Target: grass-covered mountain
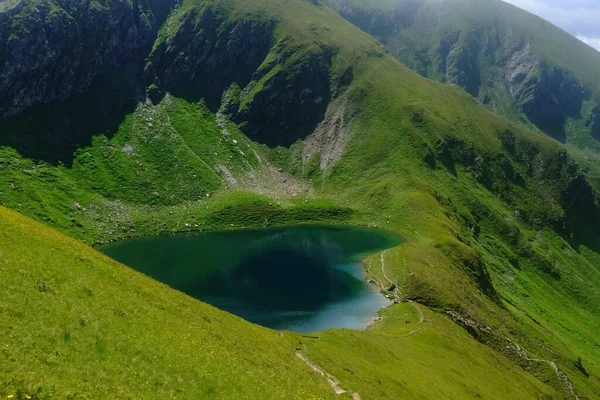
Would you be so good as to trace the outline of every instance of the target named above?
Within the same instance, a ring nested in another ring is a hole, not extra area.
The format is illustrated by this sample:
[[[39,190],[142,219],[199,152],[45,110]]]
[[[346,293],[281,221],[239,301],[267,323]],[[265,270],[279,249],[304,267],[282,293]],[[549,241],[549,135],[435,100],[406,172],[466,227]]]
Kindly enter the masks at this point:
[[[600,53],[544,20],[499,0],[332,0],[328,2],[349,21],[378,38],[389,52],[410,68],[422,75],[435,80],[459,85],[491,109],[513,119],[527,121],[556,139],[598,152],[600,135]]]
[[[326,381],[295,355],[296,349],[339,380],[347,395],[358,392],[362,398],[596,398],[599,391],[600,264],[598,196],[586,172],[559,143],[538,132],[488,111],[462,89],[425,79],[401,64],[372,36],[354,26],[326,5],[306,0],[275,1],[187,0],[180,2],[32,0],[5,2],[0,7],[0,84],[4,91],[0,124],[0,204],[45,223],[46,228],[11,211],[0,210],[0,272],[1,276],[0,333],[9,363],[0,363],[0,394],[39,397],[153,397],[154,390],[177,399],[209,394],[214,397],[323,398],[334,395]],[[314,222],[363,224],[389,229],[406,236],[408,243],[364,260],[370,277],[400,302],[382,312],[382,319],[365,331],[334,330],[305,337],[255,327],[156,283],[102,257],[75,239],[95,244],[141,235],[223,228],[277,225]],[[100,378],[82,380],[91,366]],[[238,380],[241,367],[249,375],[245,383]],[[215,348],[227,356],[209,358]],[[149,343],[141,350],[138,336]]]

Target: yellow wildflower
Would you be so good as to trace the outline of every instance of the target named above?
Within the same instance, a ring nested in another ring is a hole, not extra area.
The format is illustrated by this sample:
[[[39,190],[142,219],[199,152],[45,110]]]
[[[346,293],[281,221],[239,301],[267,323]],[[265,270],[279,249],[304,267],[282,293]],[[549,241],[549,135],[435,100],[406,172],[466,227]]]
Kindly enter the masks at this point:
[[[14,395],[9,395],[8,394],[7,399],[11,399],[14,398]]]
[[[26,394],[25,399],[29,400],[33,398],[29,395],[27,395]]]

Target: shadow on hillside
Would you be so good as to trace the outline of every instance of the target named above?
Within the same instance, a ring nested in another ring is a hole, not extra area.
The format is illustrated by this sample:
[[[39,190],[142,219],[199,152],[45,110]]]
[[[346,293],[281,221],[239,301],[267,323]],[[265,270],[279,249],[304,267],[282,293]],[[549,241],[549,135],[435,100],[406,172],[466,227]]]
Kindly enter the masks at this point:
[[[563,124],[564,125],[554,127],[550,127],[538,126],[545,134],[560,142],[562,144],[566,144],[567,140],[565,125]]]
[[[571,245],[575,248],[578,253],[581,253],[581,246],[585,247],[591,250],[595,253],[600,254],[600,235],[597,230],[590,227],[586,227],[581,230],[571,241]]]
[[[0,120],[0,146],[12,147],[23,156],[38,161],[42,161],[54,165],[61,163],[68,167],[72,166],[75,153],[78,149],[91,145],[93,136],[104,135],[110,138],[116,133],[126,116],[135,110],[135,103],[133,93],[120,74],[112,72],[100,76],[92,86],[83,93],[77,94],[67,101],[38,106],[33,107],[17,115]]]

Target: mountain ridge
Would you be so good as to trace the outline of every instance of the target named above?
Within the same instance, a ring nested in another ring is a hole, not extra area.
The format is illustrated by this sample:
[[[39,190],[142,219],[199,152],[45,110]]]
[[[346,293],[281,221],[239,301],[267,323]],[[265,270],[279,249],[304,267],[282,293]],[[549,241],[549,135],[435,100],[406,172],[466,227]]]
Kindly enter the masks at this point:
[[[460,85],[492,109],[515,120],[524,119],[561,142],[572,141],[576,147],[592,146],[597,152],[599,146],[581,136],[584,132],[597,139],[596,110],[598,106],[598,71],[600,67],[600,53],[567,33],[538,17],[500,0],[488,0],[481,2],[458,0],[435,1],[419,0],[400,0],[377,2],[345,0],[333,0],[328,3],[351,22],[377,37],[395,57],[422,75],[437,80]],[[571,126],[569,120],[580,125]]]

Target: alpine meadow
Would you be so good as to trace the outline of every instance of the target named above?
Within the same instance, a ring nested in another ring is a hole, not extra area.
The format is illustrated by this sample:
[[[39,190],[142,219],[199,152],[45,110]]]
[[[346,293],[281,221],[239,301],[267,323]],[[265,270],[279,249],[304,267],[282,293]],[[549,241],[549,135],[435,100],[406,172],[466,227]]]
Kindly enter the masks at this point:
[[[498,0],[0,0],[0,399],[600,399],[600,53],[546,21]],[[256,316],[265,304],[289,320],[344,308],[353,319],[359,307],[351,295],[362,290],[363,300],[383,304],[362,327],[342,323],[316,332],[299,329],[280,330],[220,306],[251,293]],[[155,259],[159,273],[138,267],[126,259],[109,259],[111,245],[143,245],[144,260]],[[177,241],[170,252],[199,255],[183,274],[159,244],[163,240]],[[234,290],[227,303],[214,303],[199,279],[210,289]],[[299,310],[293,297],[301,297],[312,306]],[[289,229],[309,229],[304,236],[291,236]],[[183,248],[195,238],[207,244]],[[286,243],[298,241],[293,253]]]

